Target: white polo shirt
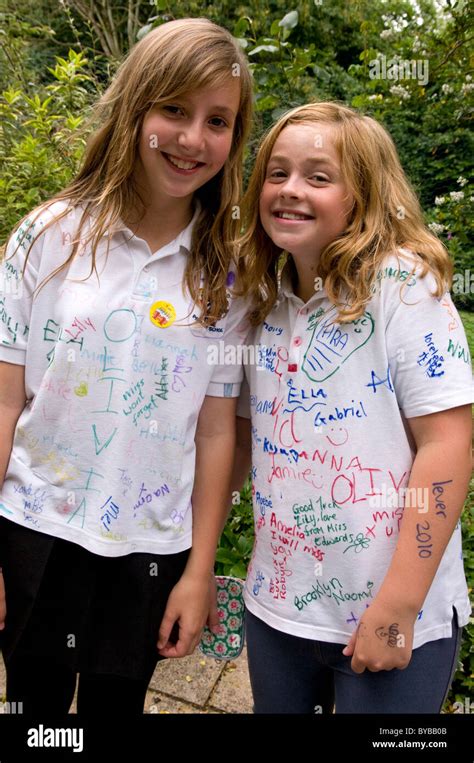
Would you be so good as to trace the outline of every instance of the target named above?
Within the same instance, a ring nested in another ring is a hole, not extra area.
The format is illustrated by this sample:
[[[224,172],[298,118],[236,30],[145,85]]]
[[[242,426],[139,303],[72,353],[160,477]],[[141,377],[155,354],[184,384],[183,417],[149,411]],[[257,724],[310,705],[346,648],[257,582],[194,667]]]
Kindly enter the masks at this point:
[[[25,366],[25,387],[29,400],[17,423],[10,461],[0,496],[0,514],[15,522],[76,543],[102,556],[120,556],[135,551],[169,554],[190,548],[192,537],[191,499],[195,464],[195,432],[199,412],[205,396],[237,397],[243,372],[239,365],[209,365],[207,347],[217,339],[240,344],[248,329],[243,300],[232,300],[229,313],[212,328],[192,325],[197,309],[182,288],[183,274],[190,247],[192,230],[199,211],[175,240],[152,254],[147,243],[124,226],[115,229],[107,258],[105,237],[97,250],[97,273],[89,277],[92,254],[84,247],[69,266],[45,285],[32,301],[33,289],[68,257],[82,209],[78,208],[43,232],[32,248],[23,278],[21,273],[28,241],[23,242],[13,259],[4,260],[0,297],[0,360]],[[57,202],[32,224],[23,224],[29,240],[54,216],[66,208],[65,202]],[[20,230],[9,246],[7,256],[13,252],[22,234]],[[234,279],[231,272],[228,278],[229,288]]]
[[[347,325],[332,324],[337,311],[322,288],[306,305],[293,292],[287,270],[283,274],[279,301],[261,326],[252,330],[247,342],[256,346],[256,364],[245,364],[251,399],[246,403],[243,389],[238,414],[251,415],[253,448],[253,500],[257,538],[246,584],[245,599],[249,611],[276,629],[305,638],[345,644],[381,586],[397,542],[403,512],[425,507],[425,494],[405,494],[414,456],[414,444],[405,420],[473,402],[469,349],[462,324],[448,293],[438,300],[431,296],[435,279],[409,275],[412,267],[406,252],[400,252],[400,260],[389,256],[378,275],[377,285],[363,317]],[[416,622],[414,646],[451,635],[452,606],[456,608],[461,626],[469,621],[470,606],[463,568],[460,527],[458,523]],[[450,514],[450,473],[443,470],[429,489],[435,494],[437,510]],[[419,513],[420,537],[425,556],[430,553],[424,530],[431,514]]]

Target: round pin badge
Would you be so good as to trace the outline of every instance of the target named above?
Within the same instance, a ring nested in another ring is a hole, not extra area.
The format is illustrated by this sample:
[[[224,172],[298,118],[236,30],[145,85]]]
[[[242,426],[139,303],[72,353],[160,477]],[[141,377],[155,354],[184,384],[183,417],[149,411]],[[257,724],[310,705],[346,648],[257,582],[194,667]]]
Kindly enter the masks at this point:
[[[158,301],[153,303],[150,309],[150,319],[153,324],[159,328],[167,328],[175,322],[176,318],[176,312],[174,307],[171,303],[164,301]]]

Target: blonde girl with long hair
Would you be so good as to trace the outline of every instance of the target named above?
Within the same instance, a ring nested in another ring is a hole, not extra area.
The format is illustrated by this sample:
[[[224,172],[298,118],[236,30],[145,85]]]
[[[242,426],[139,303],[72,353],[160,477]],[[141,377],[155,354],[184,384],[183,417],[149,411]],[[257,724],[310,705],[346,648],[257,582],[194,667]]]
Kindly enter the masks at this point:
[[[461,321],[448,293],[452,268],[446,249],[425,225],[417,198],[405,175],[390,136],[378,122],[334,101],[304,105],[284,114],[263,138],[245,199],[245,234],[241,243],[241,270],[253,299],[252,328],[248,341],[254,349],[255,362],[245,364],[251,397],[242,395],[238,415],[248,418],[247,437],[251,444],[256,541],[246,585],[247,631],[250,670],[256,713],[333,713],[367,713],[440,713],[454,673],[462,628],[469,620],[470,606],[462,562],[460,516],[471,473],[471,421],[472,383],[469,352]]]
[[[93,113],[99,124],[88,141],[81,168],[68,187],[20,221],[8,243],[2,275],[0,365],[0,566],[0,631],[7,674],[7,701],[21,703],[24,714],[68,713],[79,672],[78,713],[94,716],[112,706],[127,714],[142,713],[147,686],[158,659],[191,654],[206,622],[217,625],[213,560],[224,518],[234,444],[235,408],[243,372],[238,367],[209,365],[206,352],[210,340],[236,341],[242,330],[244,305],[233,297],[233,240],[237,232],[234,209],[240,198],[243,148],[251,125],[252,97],[251,78],[242,52],[230,33],[204,18],[171,21],[150,32],[132,48]]]

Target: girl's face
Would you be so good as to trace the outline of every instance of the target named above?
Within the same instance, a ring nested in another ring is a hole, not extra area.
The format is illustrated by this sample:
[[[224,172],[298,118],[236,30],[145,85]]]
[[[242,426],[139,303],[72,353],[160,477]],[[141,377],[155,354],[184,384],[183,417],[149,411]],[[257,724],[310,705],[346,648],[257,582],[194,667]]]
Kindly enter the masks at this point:
[[[228,84],[211,89],[203,89],[152,108],[145,117],[141,131],[137,164],[135,172],[140,184],[147,192],[150,203],[154,205],[174,199],[191,199],[194,192],[218,173],[225,163],[230,151],[234,125],[240,102],[240,86],[237,78],[230,78]]]
[[[332,126],[324,123],[289,125],[283,129],[273,147],[260,197],[260,216],[263,228],[275,244],[295,256],[314,261],[325,247],[346,229],[352,206],[353,198],[342,176],[339,158],[331,136],[333,132]]]

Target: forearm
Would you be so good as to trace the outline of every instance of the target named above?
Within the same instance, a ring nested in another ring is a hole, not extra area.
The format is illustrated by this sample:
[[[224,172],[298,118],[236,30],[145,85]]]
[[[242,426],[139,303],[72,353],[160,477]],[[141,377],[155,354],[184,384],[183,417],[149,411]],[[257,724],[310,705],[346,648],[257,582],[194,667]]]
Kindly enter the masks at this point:
[[[442,557],[459,519],[466,496],[471,472],[471,449],[453,442],[447,443],[442,441],[427,444],[419,449],[414,462],[408,486],[409,490],[401,524],[398,542],[389,568],[377,597],[409,609],[415,615],[421,608],[434,578]]]
[[[234,461],[235,432],[211,436],[196,437],[196,474],[192,496],[193,525],[192,548],[186,569],[200,575],[213,572],[217,545],[228,514],[231,478]]]
[[[26,403],[24,375],[24,366],[9,363],[0,361],[0,488],[3,484],[8,464],[10,459],[16,425]]]
[[[251,462],[251,453],[246,449],[236,447],[234,462],[231,477],[230,488],[232,501],[232,505],[235,505],[234,496],[238,493],[240,493],[246,482],[250,474]]]
[[[236,416],[236,447],[231,479],[231,494],[241,491],[249,475],[251,464],[251,449],[250,426],[250,420],[239,416]]]

